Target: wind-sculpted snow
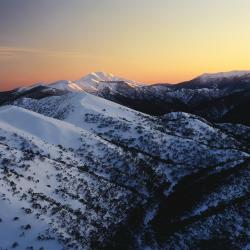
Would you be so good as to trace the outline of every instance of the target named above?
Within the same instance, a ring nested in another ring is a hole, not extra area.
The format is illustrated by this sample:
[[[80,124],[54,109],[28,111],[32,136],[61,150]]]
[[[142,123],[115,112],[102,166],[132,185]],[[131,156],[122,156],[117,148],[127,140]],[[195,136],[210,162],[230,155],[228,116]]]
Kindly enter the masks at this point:
[[[227,246],[241,249],[250,244],[249,236],[245,232],[249,231],[250,220],[248,216],[249,188],[249,144],[243,138],[249,127],[234,128],[229,124],[220,125],[211,123],[197,116],[181,112],[171,113],[161,117],[152,117],[87,93],[70,93],[65,95],[44,98],[39,100],[25,98],[17,100],[14,106],[5,106],[0,109],[0,163],[2,170],[0,174],[2,206],[11,208],[11,213],[7,217],[1,214],[0,232],[8,222],[11,234],[3,244],[4,249],[16,244],[23,249],[29,246],[51,249],[146,249],[203,249],[214,245],[221,249],[220,240]],[[23,218],[14,220],[12,217]]]

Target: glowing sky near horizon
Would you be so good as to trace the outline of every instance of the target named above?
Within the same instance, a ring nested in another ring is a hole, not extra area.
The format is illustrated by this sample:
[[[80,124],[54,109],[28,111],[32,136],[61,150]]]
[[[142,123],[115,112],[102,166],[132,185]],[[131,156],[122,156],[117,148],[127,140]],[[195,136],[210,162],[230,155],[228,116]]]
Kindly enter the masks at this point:
[[[19,86],[28,85],[33,82],[46,81],[52,81],[62,79],[77,79],[90,72],[97,71],[105,71],[127,78],[143,82],[178,82],[190,79],[204,72],[212,72],[250,69],[250,0],[211,0],[207,1],[193,0],[69,0],[0,0],[0,90],[7,89]]]

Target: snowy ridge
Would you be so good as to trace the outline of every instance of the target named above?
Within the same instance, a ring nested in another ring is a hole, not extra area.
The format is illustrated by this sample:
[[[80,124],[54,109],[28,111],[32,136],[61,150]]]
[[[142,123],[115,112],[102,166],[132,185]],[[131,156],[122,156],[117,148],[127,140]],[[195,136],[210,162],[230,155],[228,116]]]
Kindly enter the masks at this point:
[[[85,93],[83,94],[78,93],[76,94],[68,94],[64,96],[58,97],[45,98],[39,101],[26,99],[15,104],[23,107],[48,116],[63,120],[76,126],[93,133],[97,134],[107,141],[114,141],[126,147],[139,150],[144,153],[157,157],[165,161],[172,161],[178,164],[179,162],[184,163],[188,166],[192,166],[194,158],[198,162],[206,165],[210,162],[222,162],[226,160],[221,154],[221,149],[230,151],[226,158],[232,154],[234,155],[238,144],[234,139],[209,126],[204,125],[206,132],[199,134],[192,134],[192,137],[186,136],[180,137],[177,131],[171,131],[165,127],[161,128],[161,125],[157,123],[157,119],[135,111],[93,95]],[[190,126],[200,126],[200,120],[192,119]],[[188,158],[180,152],[184,150],[191,156]],[[206,155],[202,154],[203,150],[207,151]],[[206,160],[208,155],[211,160]],[[168,148],[172,148],[172,150],[165,150]]]
[[[61,90],[65,90],[75,92],[80,92],[85,91],[82,88],[75,83],[71,81],[64,80],[60,80],[60,81],[55,82],[48,85],[49,87],[54,88]]]
[[[119,93],[120,88],[133,88],[143,86],[143,85],[134,81],[125,79],[114,75],[110,73],[100,72],[94,72],[92,73],[87,75],[78,80],[74,81],[66,80],[60,80],[55,82],[49,83],[44,83],[46,82],[36,84],[29,87],[23,87],[18,89],[18,92],[23,92],[31,90],[39,86],[40,86],[52,88],[65,91],[76,92],[82,92],[86,91],[91,93],[95,93],[99,91],[101,91],[105,89],[109,89],[111,91],[118,91]]]
[[[11,130],[20,131],[30,137],[33,137],[51,144],[59,145],[63,145],[69,148],[76,148],[80,146],[80,142],[76,144],[81,135],[88,133],[82,131],[78,128],[67,123],[63,122],[58,123],[58,121],[41,115],[37,113],[32,112],[28,110],[13,106],[5,106],[0,109],[0,113],[1,117],[0,124],[1,128],[5,128],[11,131]]]
[[[29,87],[22,87],[17,89],[17,92],[22,92],[20,93],[27,91],[29,91],[37,87],[45,87],[48,85],[44,82],[40,83],[37,83]]]
[[[127,83],[127,84],[132,87],[139,86],[142,84],[137,83],[134,81],[125,79],[114,75],[110,73],[100,72],[94,72],[90,74],[89,74],[86,76],[77,81],[76,81],[79,85],[84,87],[86,86],[93,87],[98,89],[98,84],[106,83],[113,82],[123,82]]]
[[[97,245],[112,233],[113,227],[119,222],[125,219],[131,208],[142,201],[140,195],[134,194],[131,189],[142,193],[142,183],[145,178],[138,179],[130,178],[124,186],[124,178],[128,175],[123,167],[127,167],[126,161],[130,158],[129,173],[140,171],[140,167],[130,154],[94,135],[72,125],[17,107],[7,106],[0,109],[0,164],[1,168],[0,179],[1,190],[0,195],[0,201],[1,207],[10,207],[8,216],[0,209],[0,230],[4,231],[3,227],[9,224],[9,236],[4,240],[0,235],[0,245],[5,248],[18,247],[25,249],[29,247],[44,247],[48,249],[61,249],[61,243],[68,249],[82,248],[90,250],[93,239]],[[124,173],[114,181],[116,169]],[[113,200],[119,203],[119,207],[114,207]],[[76,227],[81,229],[80,234],[75,231]],[[101,233],[106,227],[106,234]],[[133,200],[133,205],[127,205]],[[95,239],[97,233],[99,239]]]
[[[111,91],[119,91],[120,88],[129,87],[133,88],[139,86],[140,86],[140,84],[130,80],[127,80],[123,78],[115,76],[109,73],[101,72],[96,72],[87,75],[79,80],[73,81],[75,82],[64,80],[63,80],[49,84],[50,87],[62,90],[66,90],[74,92],[79,92],[86,91],[91,93],[95,93],[99,91],[101,91],[105,89],[109,89]]]
[[[147,247],[159,249],[158,238],[164,232],[173,231],[171,236],[166,235],[167,242],[165,246],[170,245],[175,248],[195,247],[197,239],[206,237],[206,231],[213,233],[213,227],[208,226],[203,230],[203,223],[213,223],[213,216],[207,218],[208,222],[202,216],[222,204],[237,202],[238,198],[247,195],[248,187],[245,180],[249,178],[248,169],[249,154],[236,133],[230,127],[230,134],[197,116],[181,112],[171,113],[161,118],[155,118],[87,93],[70,93],[63,96],[46,97],[40,100],[25,98],[14,103],[27,109],[10,106],[0,109],[1,135],[7,137],[1,141],[5,144],[0,147],[6,159],[3,164],[11,159],[19,175],[28,176],[34,173],[41,182],[35,186],[30,178],[24,183],[33,190],[20,191],[37,198],[36,202],[43,206],[41,211],[29,202],[29,198],[24,202],[25,208],[32,206],[32,214],[37,213],[48,222],[45,226],[57,243],[58,238],[65,248],[78,247],[85,249],[120,248],[127,242],[126,248],[143,249]],[[243,215],[236,215],[236,210],[232,210],[228,215],[225,211],[217,221],[220,228],[226,222],[230,224],[228,233],[235,239],[234,231],[229,231],[235,224],[234,217]],[[192,223],[186,227],[192,232],[180,231],[181,235],[188,239],[185,243],[178,239],[179,233],[173,229],[187,219],[191,221],[198,216],[202,217],[197,221],[202,225],[198,228]],[[126,232],[132,232],[130,237],[120,240],[112,240],[116,231],[120,232],[121,221]],[[34,150],[34,165],[25,160],[23,147]],[[141,214],[136,221],[139,225],[139,230],[128,218],[138,210]],[[187,202],[184,197],[195,197],[194,205],[185,207]],[[11,175],[4,178],[15,183],[17,190],[21,189],[19,184]],[[15,204],[11,192],[4,189],[2,192],[9,197],[11,204]],[[18,162],[31,165],[26,173]],[[17,239],[13,236],[6,244],[7,248]],[[151,238],[153,245],[144,239],[146,233]],[[36,129],[28,125],[33,119]],[[31,226],[37,225],[37,219],[30,222]],[[39,229],[39,233],[47,237],[47,233]],[[208,182],[215,177],[213,186]],[[230,193],[223,192],[225,186]],[[16,158],[11,158],[15,150]],[[244,167],[244,172],[236,172]],[[19,245],[27,243],[19,240]],[[23,206],[17,201],[17,207]],[[75,232],[76,225],[80,233]],[[36,246],[41,241],[34,241]],[[37,197],[36,192],[43,196]],[[24,121],[18,121],[22,116]],[[58,140],[58,136],[65,139]],[[8,150],[5,143],[12,150]],[[11,223],[15,231],[15,224]],[[54,249],[61,249],[58,245]],[[228,176],[228,171],[233,173]],[[32,110],[41,114],[26,110]],[[48,226],[53,221],[52,226]]]
[[[10,104],[9,100],[14,100],[20,97],[25,96],[38,99],[48,96],[65,94],[67,92],[85,92],[93,94],[134,109],[152,115],[163,115],[169,112],[181,111],[188,112],[201,116],[210,121],[217,122],[231,122],[249,125],[250,121],[247,117],[247,110],[244,108],[249,105],[250,85],[250,71],[233,71],[229,72],[224,72],[213,74],[205,74],[190,81],[174,85],[168,84],[145,85],[103,72],[92,73],[76,81],[61,80],[44,86],[44,89],[39,92],[39,88],[32,90],[36,93],[30,93],[33,87],[21,89],[11,94],[3,94],[2,103],[0,97],[0,104]]]
[[[206,73],[202,75],[197,78],[198,79],[205,83],[208,82],[216,80],[228,79],[233,78],[250,77],[250,71],[231,71],[229,72],[211,73]]]

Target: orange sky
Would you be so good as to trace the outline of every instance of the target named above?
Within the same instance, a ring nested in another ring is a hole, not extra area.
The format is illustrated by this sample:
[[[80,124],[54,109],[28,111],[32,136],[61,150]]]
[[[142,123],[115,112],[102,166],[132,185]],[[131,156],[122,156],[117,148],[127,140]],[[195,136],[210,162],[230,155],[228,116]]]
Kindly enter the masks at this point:
[[[64,0],[11,0],[13,1],[0,1],[0,89],[4,90],[19,86],[28,85],[35,82],[65,79],[75,80],[91,72],[98,71],[109,72],[126,78],[148,83],[163,82],[175,83],[190,79],[205,72],[212,72],[250,69],[250,17],[249,13],[250,5],[250,0],[212,0],[208,1],[192,0],[156,0],[101,0],[76,0],[72,1]]]

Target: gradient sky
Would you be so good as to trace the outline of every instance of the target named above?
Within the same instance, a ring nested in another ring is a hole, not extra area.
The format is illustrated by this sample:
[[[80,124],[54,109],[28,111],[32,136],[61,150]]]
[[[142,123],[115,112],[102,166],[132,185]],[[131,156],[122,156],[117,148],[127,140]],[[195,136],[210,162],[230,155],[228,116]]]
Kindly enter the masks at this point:
[[[103,71],[108,72],[131,79],[144,82],[178,82],[190,79],[202,73],[235,70],[250,70],[250,0],[211,0],[207,1],[197,0],[0,0],[0,89],[7,89],[18,86],[28,85],[33,82],[63,79],[77,79],[90,72],[97,71]]]

